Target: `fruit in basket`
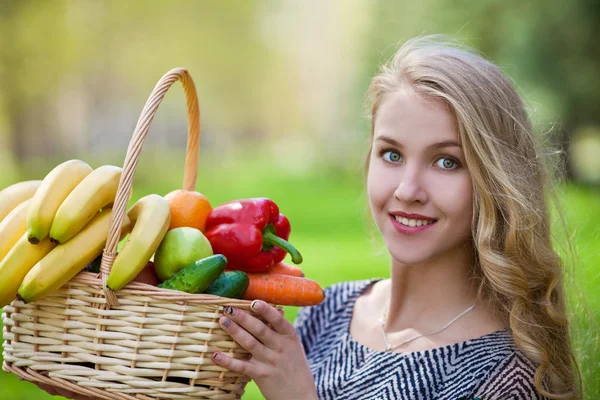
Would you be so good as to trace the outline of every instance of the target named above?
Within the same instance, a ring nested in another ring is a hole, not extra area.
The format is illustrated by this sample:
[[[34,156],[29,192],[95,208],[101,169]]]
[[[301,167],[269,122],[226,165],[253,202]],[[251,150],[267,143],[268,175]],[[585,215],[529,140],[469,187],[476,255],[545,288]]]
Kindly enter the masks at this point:
[[[27,231],[26,226],[26,220],[27,210],[31,200],[29,199],[20,204],[7,215],[0,223],[0,263],[17,242],[23,235]]]
[[[241,299],[247,289],[249,284],[249,280],[248,275],[243,271],[236,270],[232,271],[225,271],[202,293],[210,294],[222,297]]]
[[[203,233],[197,229],[189,227],[181,227],[168,231],[155,253],[154,258],[155,268],[157,275],[162,282],[168,279],[185,266],[197,260],[213,255],[212,247],[210,243]]]
[[[148,284],[153,286],[157,286],[161,283],[156,274],[154,265],[153,261],[148,261],[145,266],[137,276],[135,277],[134,281],[143,283]]]
[[[204,233],[205,229],[206,218],[212,209],[212,207],[208,199],[199,192],[180,189],[168,193],[165,197],[169,202],[171,209],[171,220],[169,230],[182,227],[191,227],[199,230]]]
[[[83,230],[70,240],[57,246],[36,264],[26,275],[18,290],[18,296],[26,302],[35,301],[57,290],[80,272],[90,263],[96,259],[102,252],[106,243],[110,225],[112,209],[106,209],[97,214]],[[131,224],[128,217],[124,216],[121,228],[121,237],[125,236],[131,230]]]
[[[29,199],[32,198],[42,182],[41,180],[31,180],[29,181],[25,181],[13,184],[0,191],[0,222],[15,208],[20,204]]]
[[[175,273],[171,278],[159,284],[160,288],[182,291],[188,293],[200,293],[207,289],[223,272],[227,263],[227,258],[220,254],[216,254],[196,261],[191,263]]]
[[[69,160],[58,165],[44,178],[40,186],[33,197],[28,211],[27,218],[28,238],[31,243],[36,244],[43,239],[49,234],[52,223],[56,213],[62,203],[76,186],[88,175],[92,172],[92,168],[86,163],[80,160]]]
[[[122,172],[122,168],[110,165],[104,165],[94,170],[81,181],[68,195],[57,210],[51,226],[49,234],[52,241],[59,243],[64,243],[75,235],[89,223],[99,210],[114,202],[120,179]]]
[[[140,199],[134,204],[127,214],[133,226],[131,233],[115,259],[107,280],[107,286],[113,290],[118,291],[137,276],[146,265],[165,237],[170,223],[170,206],[166,199],[156,194],[151,194]]]
[[[29,271],[56,246],[47,237],[35,246],[28,241],[27,233],[23,233],[22,237],[16,243],[0,263],[0,308],[6,306],[16,297],[19,286]]]

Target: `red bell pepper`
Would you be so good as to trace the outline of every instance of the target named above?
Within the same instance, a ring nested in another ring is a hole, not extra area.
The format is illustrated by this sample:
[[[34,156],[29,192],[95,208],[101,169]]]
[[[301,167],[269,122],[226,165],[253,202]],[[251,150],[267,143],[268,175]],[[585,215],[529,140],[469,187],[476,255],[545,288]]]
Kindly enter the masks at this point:
[[[302,261],[302,257],[298,250],[287,241],[291,231],[290,221],[279,210],[278,206],[271,200],[267,198],[251,198],[227,202],[212,209],[206,220],[206,237],[210,241],[214,254],[223,254],[228,260],[227,269],[237,269],[249,272],[261,272],[265,271],[275,264],[280,262],[286,257],[286,252],[290,254],[294,263],[299,265]]]

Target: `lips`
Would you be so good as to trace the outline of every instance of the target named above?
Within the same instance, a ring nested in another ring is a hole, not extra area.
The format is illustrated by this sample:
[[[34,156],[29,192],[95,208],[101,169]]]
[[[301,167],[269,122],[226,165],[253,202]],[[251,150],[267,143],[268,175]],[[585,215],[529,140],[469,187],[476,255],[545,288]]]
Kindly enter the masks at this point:
[[[428,229],[437,222],[437,220],[429,217],[418,214],[414,214],[402,213],[397,212],[390,214],[390,219],[398,232],[405,234],[412,234],[416,233],[421,232]]]

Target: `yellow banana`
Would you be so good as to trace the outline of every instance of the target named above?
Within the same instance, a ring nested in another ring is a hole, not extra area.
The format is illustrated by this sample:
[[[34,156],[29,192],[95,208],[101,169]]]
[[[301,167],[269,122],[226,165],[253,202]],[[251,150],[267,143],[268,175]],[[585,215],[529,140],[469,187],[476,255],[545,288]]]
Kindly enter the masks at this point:
[[[41,180],[33,180],[21,182],[11,185],[0,191],[0,222],[16,207],[23,202],[33,197],[42,182]]]
[[[70,240],[55,247],[48,255],[43,258],[27,273],[18,290],[18,296],[26,302],[32,302],[38,300],[60,288],[77,274],[87,265],[101,254],[106,243],[109,228],[112,209],[106,209],[97,214],[83,230]],[[121,237],[130,231],[131,225],[129,218],[125,216],[121,230]]]
[[[0,263],[0,308],[5,306],[11,302],[16,297],[19,286],[29,271],[56,246],[47,238],[43,240],[37,245],[32,245],[28,240],[27,234],[23,232],[23,235]]]
[[[47,236],[50,230],[56,212],[62,203],[72,190],[88,175],[92,172],[92,168],[86,163],[80,160],[69,160],[58,165],[45,177],[32,199],[27,217],[28,238],[32,244],[36,244]]]
[[[0,263],[3,259],[17,242],[27,231],[26,224],[26,218],[27,212],[31,199],[28,199],[19,205],[8,214],[0,223]]]
[[[62,203],[58,209],[53,220],[49,233],[51,240],[57,243],[64,243],[76,235],[82,229],[83,229],[100,209],[114,202],[122,171],[122,168],[110,165],[105,165],[96,169],[84,178],[71,192]]]
[[[116,258],[107,279],[107,286],[113,290],[118,291],[137,276],[144,267],[156,250],[167,232],[171,216],[169,203],[165,198],[158,195],[152,194],[139,199],[132,207],[127,214],[133,225],[132,231]]]

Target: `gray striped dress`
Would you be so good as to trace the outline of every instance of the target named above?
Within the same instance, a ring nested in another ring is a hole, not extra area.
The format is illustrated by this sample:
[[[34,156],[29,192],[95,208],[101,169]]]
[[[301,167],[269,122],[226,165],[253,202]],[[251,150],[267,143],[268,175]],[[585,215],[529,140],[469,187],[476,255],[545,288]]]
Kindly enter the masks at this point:
[[[339,283],[327,288],[325,301],[317,306],[302,308],[294,323],[305,350],[316,385],[320,400],[368,400],[375,399],[398,400],[431,399],[448,400],[513,400],[546,399],[536,393],[533,383],[534,366],[515,346],[509,331],[501,330],[478,338],[434,349],[404,354],[373,351],[354,340],[349,333],[350,323],[354,304],[358,296],[377,279]]]

